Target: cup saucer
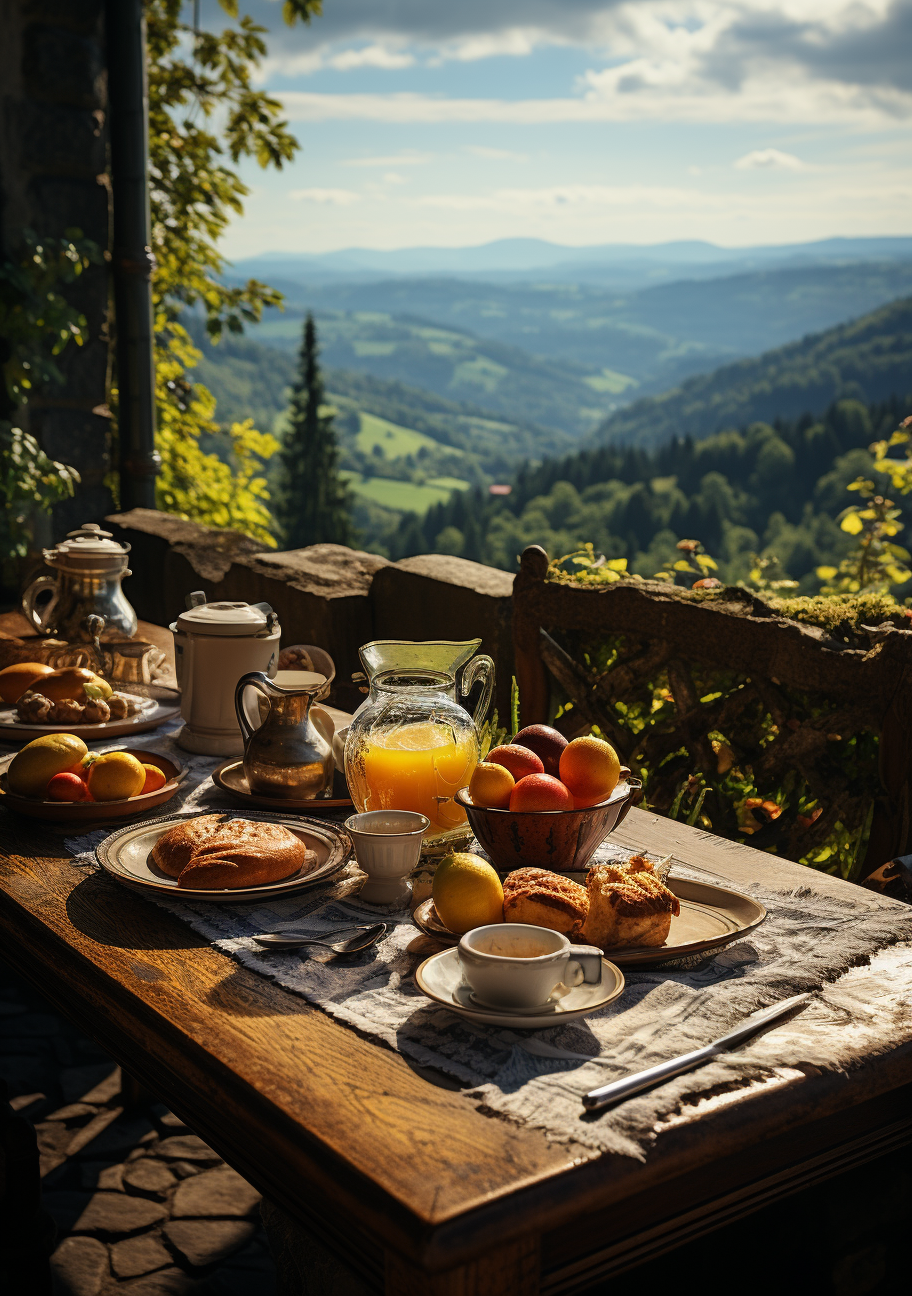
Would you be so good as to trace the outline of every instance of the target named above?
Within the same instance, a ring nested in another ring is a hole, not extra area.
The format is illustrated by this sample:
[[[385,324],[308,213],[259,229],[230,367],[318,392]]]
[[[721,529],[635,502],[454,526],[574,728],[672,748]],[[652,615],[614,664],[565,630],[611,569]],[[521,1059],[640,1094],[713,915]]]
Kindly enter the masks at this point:
[[[415,977],[420,990],[431,999],[467,1019],[485,1024],[524,1029],[534,1029],[558,1024],[599,1010],[619,996],[624,988],[624,978],[620,970],[606,959],[602,958],[602,979],[599,985],[584,983],[558,998],[553,998],[538,1008],[530,1010],[500,1009],[481,1005],[473,1001],[469,987],[464,984],[457,948],[448,948],[424,960],[416,971]]]

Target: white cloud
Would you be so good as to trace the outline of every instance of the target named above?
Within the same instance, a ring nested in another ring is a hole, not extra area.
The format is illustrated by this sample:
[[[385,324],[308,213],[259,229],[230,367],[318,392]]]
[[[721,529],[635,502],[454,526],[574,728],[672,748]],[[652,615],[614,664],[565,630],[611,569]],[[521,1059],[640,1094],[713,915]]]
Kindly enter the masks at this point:
[[[401,50],[392,49],[383,45],[376,44],[358,49],[348,49],[325,60],[325,65],[336,70],[345,71],[365,67],[369,67],[390,70],[397,70],[412,66],[416,61],[414,56]]]
[[[806,170],[806,164],[793,154],[787,153],[774,148],[754,150],[742,156],[734,163],[734,167],[740,170],[771,169],[793,171]]]
[[[834,82],[816,86],[778,78],[760,79],[743,88],[739,94],[681,85],[674,87],[630,75],[626,84],[614,68],[608,73],[587,73],[588,91],[580,97],[514,100],[434,97],[410,92],[388,94],[327,94],[293,91],[278,93],[291,120],[362,120],[386,123],[504,123],[525,125],[609,121],[668,120],[714,123],[739,121],[865,125],[872,128],[893,125],[912,116],[912,95],[888,89],[845,86]]]
[[[361,195],[351,190],[327,188],[307,188],[290,191],[288,196],[293,200],[310,202],[321,205],[338,206],[347,206],[361,201]]]
[[[590,53],[594,61],[572,97],[521,101],[446,98],[420,95],[288,95],[290,110],[309,119],[369,119],[391,122],[488,121],[525,122],[659,120],[892,124],[912,116],[912,0],[497,0],[464,0],[458,5],[428,4],[426,0],[338,0],[308,31],[310,38],[327,41],[317,65],[341,70],[365,66],[403,68],[417,62],[476,61],[497,56],[527,56],[540,46],[576,45]],[[314,52],[289,51],[274,65],[286,75],[314,69]],[[371,38],[372,44],[338,51],[339,41]]]

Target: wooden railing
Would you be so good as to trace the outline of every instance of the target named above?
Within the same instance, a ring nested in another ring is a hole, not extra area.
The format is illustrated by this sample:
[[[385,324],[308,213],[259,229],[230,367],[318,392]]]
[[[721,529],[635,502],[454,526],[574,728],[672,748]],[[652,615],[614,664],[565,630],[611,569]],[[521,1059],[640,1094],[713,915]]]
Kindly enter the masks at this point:
[[[912,632],[889,625],[863,629],[864,645],[852,647],[831,638],[823,630],[783,618],[750,591],[728,588],[702,598],[659,582],[625,580],[593,586],[548,579],[548,555],[537,546],[525,550],[513,592],[514,654],[523,724],[549,721],[559,699],[563,712],[557,722],[569,734],[595,724],[637,772],[645,773],[648,805],[745,841],[861,880],[912,848]],[[757,795],[738,799],[738,788],[752,783]],[[846,864],[846,842],[854,842],[855,858]],[[830,857],[827,843],[844,842]]]

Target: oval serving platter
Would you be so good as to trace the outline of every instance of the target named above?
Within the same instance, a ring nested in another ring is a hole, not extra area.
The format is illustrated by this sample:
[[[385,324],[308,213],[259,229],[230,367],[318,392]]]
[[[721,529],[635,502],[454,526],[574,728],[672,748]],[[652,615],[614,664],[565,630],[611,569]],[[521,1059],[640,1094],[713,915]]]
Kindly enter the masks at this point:
[[[351,842],[347,832],[332,823],[267,812],[246,811],[241,813],[223,812],[225,820],[240,819],[272,823],[286,827],[317,855],[317,866],[308,872],[300,872],[280,881],[255,887],[228,889],[194,889],[178,887],[177,880],[163,873],[151,862],[150,855],[154,844],[165,831],[195,816],[178,816],[147,821],[117,830],[102,841],[95,849],[96,858],[101,867],[113,878],[128,885],[180,900],[235,903],[281,897],[325,882],[345,865],[351,853]]]
[[[649,967],[680,959],[686,959],[724,947],[756,928],[765,919],[767,912],[764,906],[751,897],[718,885],[681,878],[666,877],[665,884],[680,900],[680,914],[672,919],[668,940],[663,946],[613,948],[606,952],[613,963],[626,968]],[[414,923],[423,933],[444,944],[456,945],[461,936],[448,930],[440,919],[431,898],[416,906],[412,916]],[[586,874],[581,872],[562,875],[585,885]]]
[[[105,802],[92,801],[64,802],[25,797],[9,791],[6,771],[15,756],[11,755],[0,761],[0,805],[16,813],[51,822],[65,822],[94,824],[125,817],[145,814],[168,801],[176,794],[187,775],[188,768],[150,750],[125,748],[121,749],[142,762],[157,766],[166,776],[167,782],[156,791],[128,798]]]
[[[180,715],[180,704],[151,697],[144,697],[142,710],[128,717],[95,724],[32,724],[19,721],[14,707],[0,708],[0,741],[7,743],[25,743],[48,734],[59,733],[73,733],[87,742],[97,741],[151,731]]]

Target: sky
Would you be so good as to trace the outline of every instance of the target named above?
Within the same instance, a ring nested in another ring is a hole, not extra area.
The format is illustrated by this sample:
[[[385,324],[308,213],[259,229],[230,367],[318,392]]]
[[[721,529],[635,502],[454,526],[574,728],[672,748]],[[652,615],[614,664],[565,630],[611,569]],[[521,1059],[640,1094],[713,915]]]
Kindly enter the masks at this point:
[[[320,252],[353,247],[467,246],[508,237],[536,237],[567,245],[703,239],[729,247],[802,242],[836,235],[912,235],[912,0],[323,0],[324,13],[307,25],[284,26],[280,0],[241,0],[240,7],[270,30],[260,84],[279,100],[302,147],[294,162],[276,174],[245,162],[241,172],[252,192],[222,246],[232,259],[269,251]],[[201,0],[202,22],[210,28],[229,22],[215,0]]]

